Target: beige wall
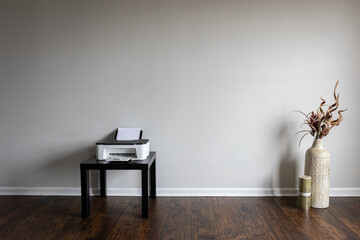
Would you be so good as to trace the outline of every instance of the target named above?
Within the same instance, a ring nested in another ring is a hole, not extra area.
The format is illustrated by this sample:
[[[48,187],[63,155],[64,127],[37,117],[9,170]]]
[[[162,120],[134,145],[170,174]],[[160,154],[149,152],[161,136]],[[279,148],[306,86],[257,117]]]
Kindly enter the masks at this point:
[[[158,188],[295,188],[296,177],[303,172],[305,150],[311,145],[311,138],[306,139],[299,150],[297,143],[298,138],[294,136],[302,120],[301,116],[291,112],[294,108],[308,112],[316,109],[322,97],[331,100],[334,82],[340,78],[341,106],[349,108],[345,122],[333,130],[325,140],[325,145],[332,155],[331,170],[331,186],[337,188],[360,188],[360,150],[358,143],[360,132],[359,118],[360,62],[360,1],[237,1],[233,0],[145,1],[41,1],[0,1],[0,187],[79,187],[79,163],[95,153],[95,143],[118,127],[141,126],[145,137],[151,140],[151,149],[158,151]],[[138,172],[109,172],[109,187],[120,188],[141,186]]]

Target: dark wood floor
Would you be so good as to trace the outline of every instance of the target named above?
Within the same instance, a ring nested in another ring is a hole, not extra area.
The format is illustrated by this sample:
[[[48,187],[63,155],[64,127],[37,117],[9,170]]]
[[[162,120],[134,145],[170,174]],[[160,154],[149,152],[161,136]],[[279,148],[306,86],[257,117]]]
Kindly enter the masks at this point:
[[[80,197],[23,197],[1,196],[0,201],[0,239],[130,239],[154,239],[158,240],[167,239],[360,239],[360,198],[331,198],[329,209],[312,209],[307,212],[296,209],[296,198],[260,197],[159,197],[150,201],[149,219],[141,219],[141,197],[111,197],[103,198],[91,197],[91,217],[87,219],[82,219],[80,209]]]

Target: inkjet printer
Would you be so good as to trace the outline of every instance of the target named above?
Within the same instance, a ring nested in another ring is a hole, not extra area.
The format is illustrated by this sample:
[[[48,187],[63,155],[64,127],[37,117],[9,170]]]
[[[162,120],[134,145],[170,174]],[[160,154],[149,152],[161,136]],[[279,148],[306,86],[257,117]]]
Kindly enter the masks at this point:
[[[121,161],[140,160],[144,160],[148,157],[149,153],[149,139],[141,139],[142,135],[142,132],[140,128],[118,128],[115,139],[102,140],[96,143],[96,154],[97,160],[112,161]]]

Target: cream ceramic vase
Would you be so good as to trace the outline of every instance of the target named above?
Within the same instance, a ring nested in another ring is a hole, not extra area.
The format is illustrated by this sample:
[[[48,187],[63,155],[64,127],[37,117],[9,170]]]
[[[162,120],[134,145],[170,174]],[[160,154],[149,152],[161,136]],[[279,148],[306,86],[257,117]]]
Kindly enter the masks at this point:
[[[324,148],[323,143],[321,139],[316,139],[313,144],[311,148],[306,151],[305,162],[305,175],[311,176],[311,207],[316,208],[325,208],[329,207],[329,193],[330,181],[329,177],[330,165],[330,153]]]

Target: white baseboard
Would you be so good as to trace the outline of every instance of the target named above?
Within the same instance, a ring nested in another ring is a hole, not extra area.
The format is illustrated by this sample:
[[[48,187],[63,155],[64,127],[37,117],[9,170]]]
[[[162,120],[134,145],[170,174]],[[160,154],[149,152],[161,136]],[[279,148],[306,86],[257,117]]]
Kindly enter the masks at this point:
[[[338,197],[347,196],[360,196],[360,188],[330,188],[330,196]]]
[[[157,196],[297,196],[297,189],[293,188],[157,188]],[[28,195],[63,196],[80,196],[80,188],[62,187],[0,187],[0,195]],[[141,188],[107,188],[107,196],[141,196]],[[330,188],[330,196],[336,197],[337,196],[360,196],[360,188]],[[91,189],[90,194],[93,195],[99,195],[99,189]]]

